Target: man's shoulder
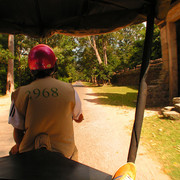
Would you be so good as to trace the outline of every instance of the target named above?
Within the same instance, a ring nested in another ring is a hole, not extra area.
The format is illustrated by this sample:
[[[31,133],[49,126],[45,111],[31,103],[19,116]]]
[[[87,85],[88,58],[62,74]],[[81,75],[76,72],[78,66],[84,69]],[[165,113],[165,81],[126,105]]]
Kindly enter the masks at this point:
[[[30,86],[30,84],[26,84],[28,85],[24,85],[17,88],[15,90],[13,93],[19,93],[20,91],[24,91],[28,89]]]
[[[24,96],[24,92],[26,92],[28,88],[28,85],[24,85],[26,86],[21,86],[14,90],[16,91],[12,92],[11,97],[12,101],[14,99],[18,99],[16,98],[19,97]]]

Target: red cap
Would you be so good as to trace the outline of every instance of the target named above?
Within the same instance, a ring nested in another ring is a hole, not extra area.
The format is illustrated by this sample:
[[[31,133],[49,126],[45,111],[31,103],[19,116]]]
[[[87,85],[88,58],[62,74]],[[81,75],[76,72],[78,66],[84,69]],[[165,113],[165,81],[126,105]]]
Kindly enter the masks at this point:
[[[47,45],[43,44],[40,44],[32,48],[29,54],[28,58],[28,62],[30,70],[43,70],[53,68],[57,59],[55,56],[55,55],[52,49]]]

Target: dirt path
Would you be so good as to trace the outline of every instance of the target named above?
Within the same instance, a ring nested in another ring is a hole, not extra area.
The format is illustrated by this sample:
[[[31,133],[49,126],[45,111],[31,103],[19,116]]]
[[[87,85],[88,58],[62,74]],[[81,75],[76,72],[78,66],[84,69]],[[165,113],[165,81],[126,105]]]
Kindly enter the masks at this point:
[[[135,109],[124,109],[121,107],[104,106],[93,101],[98,98],[92,95],[92,89],[83,87],[75,87],[81,98],[83,106],[83,112],[86,119],[80,124],[74,123],[75,129],[75,138],[76,142],[79,152],[79,160],[80,162],[105,172],[113,175],[117,169],[125,163],[126,163],[128,154],[131,132],[132,127],[135,113]],[[137,157],[136,161],[137,173],[137,180],[169,180],[169,177],[163,173],[161,166],[158,162],[156,162],[150,157],[145,149],[141,144],[139,148]],[[149,116],[154,115],[157,111],[145,111],[145,116]]]
[[[0,157],[8,155],[10,149],[14,143],[12,136],[13,130],[12,126],[11,126],[6,122],[8,122],[8,118],[10,105],[10,96],[5,96],[0,98]]]
[[[82,101],[83,109],[85,119],[81,124],[74,123],[74,127],[76,144],[78,148],[79,152],[79,161],[84,164],[85,164],[102,171],[113,175],[117,169],[125,163],[126,163],[128,152],[131,132],[131,128],[133,123],[134,115],[134,109],[123,109],[122,107],[118,107],[104,106],[93,101],[93,104],[90,100],[98,98],[91,95],[92,89],[84,87],[75,87],[75,88],[79,94]],[[148,154],[144,147],[140,145],[136,161],[137,173],[137,180],[169,180],[170,178],[164,174],[159,163],[154,161]],[[14,143],[12,137],[12,128],[7,122],[9,111],[10,101],[10,97],[0,97],[0,157],[8,155],[9,150]],[[146,111],[144,116],[149,116],[157,112],[151,111]]]

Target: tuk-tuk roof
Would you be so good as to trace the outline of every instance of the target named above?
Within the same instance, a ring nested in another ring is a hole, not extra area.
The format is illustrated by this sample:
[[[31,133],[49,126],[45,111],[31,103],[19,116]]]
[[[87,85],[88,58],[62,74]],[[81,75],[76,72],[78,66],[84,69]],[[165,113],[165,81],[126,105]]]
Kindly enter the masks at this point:
[[[105,33],[117,30],[128,25],[133,24],[140,23],[146,20],[147,14],[151,6],[155,6],[156,10],[155,18],[160,20],[164,19],[169,8],[171,0],[50,0],[0,0],[0,33],[19,34],[25,34],[36,37],[42,37],[49,36],[55,33],[60,33],[75,36],[81,36]]]

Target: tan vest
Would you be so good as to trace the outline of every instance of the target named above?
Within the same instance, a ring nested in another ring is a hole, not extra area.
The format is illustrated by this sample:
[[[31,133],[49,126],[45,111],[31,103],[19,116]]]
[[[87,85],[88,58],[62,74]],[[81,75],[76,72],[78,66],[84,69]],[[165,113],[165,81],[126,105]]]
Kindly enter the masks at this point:
[[[72,116],[73,111],[75,103],[75,95],[72,85],[52,78],[48,76],[47,78],[39,79],[26,86],[23,86],[17,89],[12,95],[12,99],[14,99],[15,105],[19,113],[25,117],[25,134],[23,139],[20,145],[20,152],[29,151],[34,149],[34,141],[36,136],[40,133],[46,133],[50,136],[51,146],[53,151],[59,152],[63,154],[67,157],[71,157],[73,153],[75,148],[73,127]]]

